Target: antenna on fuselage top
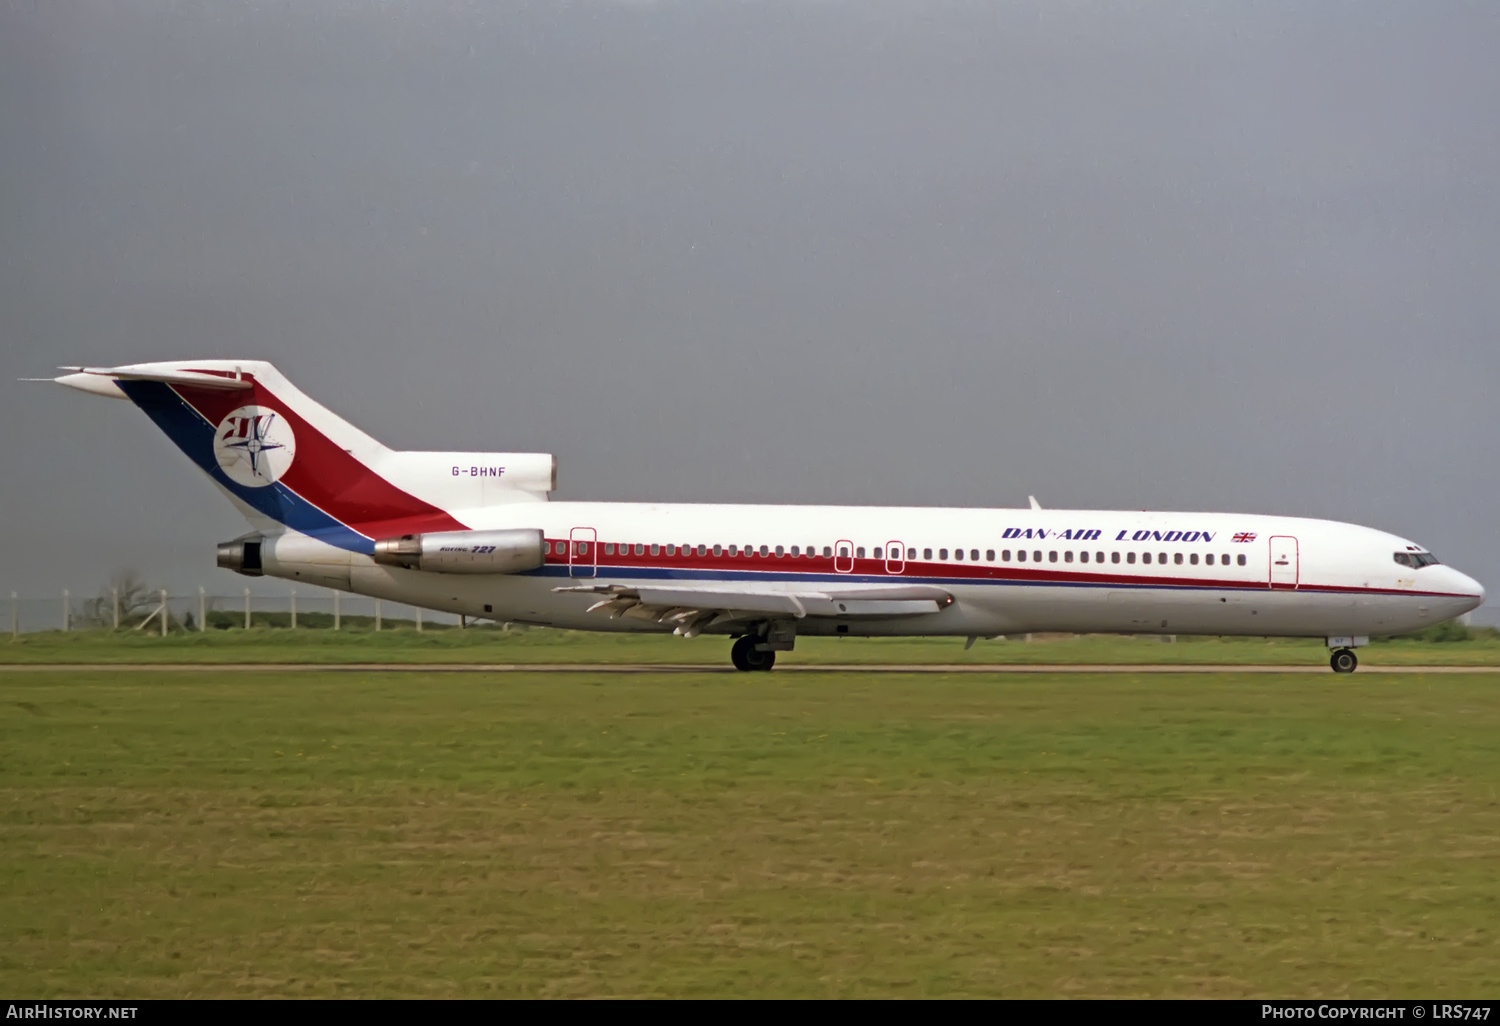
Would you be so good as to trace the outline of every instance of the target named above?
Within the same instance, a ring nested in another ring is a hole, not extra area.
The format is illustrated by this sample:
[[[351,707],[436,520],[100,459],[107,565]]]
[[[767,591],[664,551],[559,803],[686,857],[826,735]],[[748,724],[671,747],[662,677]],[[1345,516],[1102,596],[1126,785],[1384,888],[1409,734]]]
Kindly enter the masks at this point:
[[[1029,504],[1031,509],[1036,510],[1043,509],[1034,495],[1028,495]]]

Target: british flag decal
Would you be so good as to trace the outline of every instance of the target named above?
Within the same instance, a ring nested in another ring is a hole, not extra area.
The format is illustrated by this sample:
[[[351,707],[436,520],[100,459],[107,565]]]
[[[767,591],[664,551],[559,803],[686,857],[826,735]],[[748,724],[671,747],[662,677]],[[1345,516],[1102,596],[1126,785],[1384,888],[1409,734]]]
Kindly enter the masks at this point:
[[[1250,532],[1235,533],[1232,537],[1232,541],[1238,543],[1244,543],[1253,542],[1257,536],[1256,533]]]

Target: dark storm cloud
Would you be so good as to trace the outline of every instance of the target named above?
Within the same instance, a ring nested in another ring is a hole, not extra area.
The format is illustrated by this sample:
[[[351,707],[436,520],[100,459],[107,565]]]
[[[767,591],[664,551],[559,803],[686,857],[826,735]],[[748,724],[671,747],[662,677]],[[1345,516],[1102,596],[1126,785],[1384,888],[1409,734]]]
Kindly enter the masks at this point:
[[[1411,534],[1490,584],[1500,580],[1493,535],[1497,274],[1500,16],[1488,4],[965,5],[901,4],[285,5],[7,5],[0,28],[0,372],[33,376],[58,363],[227,355],[271,358],[303,387],[393,446],[541,450],[559,454],[564,497],[1007,505],[1035,492],[1047,505],[1235,509],[1335,517]],[[185,585],[212,579],[210,544],[240,531],[236,516],[132,409],[36,386],[9,385],[1,408],[5,575],[23,590],[90,586],[126,559]]]

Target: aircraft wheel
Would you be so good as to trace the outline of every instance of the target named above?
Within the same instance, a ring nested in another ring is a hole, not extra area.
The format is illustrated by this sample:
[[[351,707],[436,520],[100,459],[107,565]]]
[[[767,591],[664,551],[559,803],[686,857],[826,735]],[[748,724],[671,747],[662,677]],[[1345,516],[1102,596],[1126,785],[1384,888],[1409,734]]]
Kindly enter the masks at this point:
[[[749,650],[750,658],[750,664],[749,668],[753,671],[759,671],[764,672],[769,671],[773,668],[776,656],[774,651],[757,651],[753,647]],[[754,639],[758,642],[761,639]]]
[[[745,673],[753,669],[748,660],[746,654],[750,649],[755,639],[749,636],[745,636],[735,640],[731,649],[731,660],[735,669]]]
[[[751,634],[735,640],[731,650],[731,660],[736,669],[745,672],[764,671],[769,670],[774,663],[775,652],[760,652],[755,649],[756,644],[763,642],[763,638]]]
[[[1332,653],[1330,660],[1331,667],[1335,673],[1353,673],[1359,662],[1354,652],[1349,649],[1339,649]]]

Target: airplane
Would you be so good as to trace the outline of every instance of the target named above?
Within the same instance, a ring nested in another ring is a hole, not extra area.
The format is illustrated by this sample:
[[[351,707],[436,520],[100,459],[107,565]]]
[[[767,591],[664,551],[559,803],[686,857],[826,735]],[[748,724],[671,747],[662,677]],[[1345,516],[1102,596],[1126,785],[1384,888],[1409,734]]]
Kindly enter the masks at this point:
[[[267,361],[200,360],[69,368],[53,381],[73,389],[134,402],[222,489],[253,530],[217,547],[217,565],[250,576],[271,576],[475,618],[581,630],[729,636],[731,662],[740,671],[765,671],[802,636],[952,636],[975,640],[1036,632],[1323,637],[1335,673],[1355,671],[1356,649],[1375,637],[1406,633],[1461,615],[1483,603],[1483,587],[1408,539],[1364,526],[1322,520],[1252,514],[1042,509],[1033,497],[1027,509],[678,504],[548,501],[556,486],[556,460],[551,454],[395,451],[311,400]]]

